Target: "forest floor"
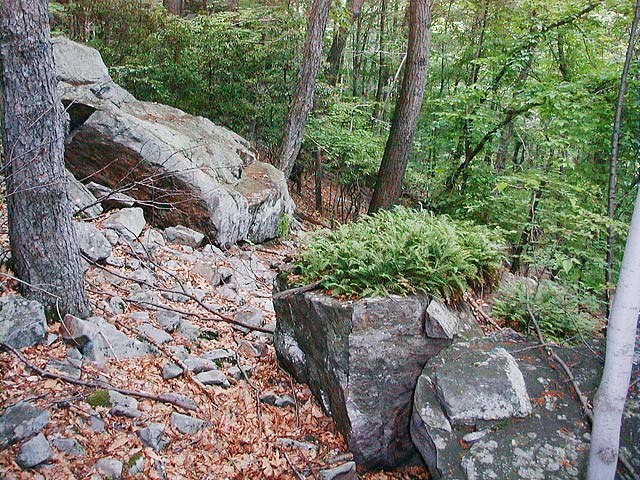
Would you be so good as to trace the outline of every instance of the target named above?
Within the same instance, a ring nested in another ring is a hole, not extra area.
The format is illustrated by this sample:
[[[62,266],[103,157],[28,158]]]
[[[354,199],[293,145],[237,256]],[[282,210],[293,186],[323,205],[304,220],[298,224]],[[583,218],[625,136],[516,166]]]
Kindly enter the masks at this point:
[[[202,299],[177,302],[158,296],[166,307],[181,312],[202,334],[195,340],[184,339],[174,333],[171,341],[160,347],[157,354],[128,359],[114,358],[101,368],[92,362],[83,361],[80,380],[89,382],[97,378],[114,386],[158,396],[165,393],[185,394],[199,406],[194,413],[160,401],[138,398],[139,418],[129,418],[113,415],[106,406],[90,406],[86,400],[96,391],[95,387],[71,384],[61,379],[43,377],[10,352],[0,353],[0,404],[3,410],[25,399],[51,413],[51,420],[43,431],[47,439],[73,438],[84,448],[85,455],[71,455],[53,448],[53,457],[43,466],[23,472],[15,461],[19,444],[0,451],[0,477],[8,479],[43,479],[90,478],[95,472],[96,461],[102,458],[119,459],[124,465],[123,478],[134,478],[127,474],[128,466],[143,458],[142,477],[154,479],[274,478],[284,479],[318,478],[318,472],[350,459],[344,440],[305,385],[298,384],[278,366],[270,335],[258,332],[242,332],[226,321],[243,307],[252,307],[264,313],[264,328],[272,328],[275,320],[271,298],[271,275],[256,274],[254,291],[239,291],[236,298],[229,299],[194,271],[194,266],[202,257],[202,251],[179,245],[159,247],[153,260],[142,258],[129,246],[120,244],[114,247],[112,255],[122,267],[90,265],[86,277],[86,287],[94,312],[132,338],[141,338],[137,328],[141,323],[157,323],[155,308],[126,300],[131,293],[149,287],[133,279],[140,268],[149,269],[157,280],[156,294],[169,287],[167,270],[190,288],[205,293]],[[235,361],[222,364],[220,368],[231,381],[230,387],[204,386],[190,374],[167,380],[162,377],[163,367],[175,357],[173,351],[182,346],[195,356],[214,349],[227,349],[236,353]],[[217,267],[238,268],[237,259],[252,258],[268,268],[289,258],[295,248],[294,242],[286,241],[260,246],[234,247],[217,259]],[[63,341],[62,322],[52,322],[49,326],[51,344],[25,348],[22,352],[27,362],[52,372],[51,361],[65,359],[71,346]],[[166,450],[157,452],[141,443],[138,432],[149,423],[164,423],[170,443]],[[181,434],[170,421],[173,412],[187,413],[206,421],[208,427],[194,434]],[[399,471],[363,474],[362,479],[428,479],[426,469],[415,467]],[[275,407],[259,400],[267,392],[294,397],[296,406]],[[17,293],[17,283],[5,275],[12,273],[2,266],[2,295]],[[126,307],[124,313],[115,313],[107,306],[114,296],[125,299]],[[239,365],[251,368],[252,373],[238,379],[231,378],[230,369]],[[311,448],[290,447],[283,439],[293,439]],[[3,248],[8,251],[6,227],[0,238]],[[96,428],[91,419],[100,418],[104,428]],[[3,209],[0,223],[6,226],[6,213]],[[215,306],[216,315],[205,307]]]

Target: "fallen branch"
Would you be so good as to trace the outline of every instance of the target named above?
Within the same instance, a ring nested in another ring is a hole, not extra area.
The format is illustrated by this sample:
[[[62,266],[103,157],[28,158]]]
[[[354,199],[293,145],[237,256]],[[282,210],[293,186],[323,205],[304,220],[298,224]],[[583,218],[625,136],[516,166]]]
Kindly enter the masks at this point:
[[[313,224],[324,228],[330,229],[332,227],[326,223],[320,220],[318,220],[309,215],[306,214],[298,210],[296,210],[294,214],[294,215],[302,220]]]
[[[297,469],[291,460],[286,451],[282,450],[281,450],[284,455],[285,458],[293,471],[295,475],[298,480],[305,480],[305,476]]]
[[[303,286],[289,289],[274,293],[273,293],[272,297],[274,301],[275,300],[289,297],[299,293],[302,293],[318,289],[321,285],[321,281],[317,281],[310,284]]]
[[[471,305],[475,316],[479,317],[486,322],[490,324],[499,330],[503,329],[488,315],[483,311],[481,306],[477,302],[470,294],[464,294],[464,300]]]
[[[142,391],[135,391],[114,386],[106,382],[96,381],[85,381],[77,379],[64,375],[55,373],[41,368],[35,365],[27,359],[16,349],[9,345],[0,342],[0,347],[4,350],[13,354],[29,368],[42,377],[60,380],[71,384],[98,389],[106,389],[115,391],[125,395],[156,401],[163,403],[172,404],[186,410],[194,410],[193,406],[180,400],[180,399],[167,394],[157,395]]]

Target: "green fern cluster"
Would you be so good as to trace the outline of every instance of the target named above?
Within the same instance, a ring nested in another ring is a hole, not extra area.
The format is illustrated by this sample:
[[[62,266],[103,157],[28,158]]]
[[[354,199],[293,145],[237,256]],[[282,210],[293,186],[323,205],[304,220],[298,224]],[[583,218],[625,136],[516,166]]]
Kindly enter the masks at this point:
[[[390,294],[405,295],[423,293],[440,297],[448,301],[459,299],[465,291],[493,279],[501,265],[502,257],[502,248],[499,235],[493,230],[467,222],[456,222],[445,216],[436,216],[426,211],[398,207],[390,211],[384,211],[343,226],[334,231],[323,231],[313,236],[300,252],[298,262],[304,283],[320,282],[321,287],[334,294],[350,297],[380,296]]]

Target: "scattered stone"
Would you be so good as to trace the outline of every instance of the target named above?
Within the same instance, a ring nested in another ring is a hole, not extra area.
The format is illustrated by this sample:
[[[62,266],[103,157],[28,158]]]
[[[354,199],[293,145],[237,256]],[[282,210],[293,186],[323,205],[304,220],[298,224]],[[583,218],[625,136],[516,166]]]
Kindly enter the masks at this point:
[[[27,469],[32,468],[44,462],[50,458],[53,453],[45,436],[41,433],[40,433],[23,444],[20,449],[16,458],[16,463],[23,469]]]
[[[234,351],[229,349],[215,349],[204,352],[200,357],[205,359],[210,360],[219,364],[219,363],[227,361],[233,361],[236,355]]]
[[[317,452],[320,450],[320,446],[312,443],[304,442],[292,439],[280,437],[276,439],[276,446],[282,446],[290,448],[295,448],[309,452]]]
[[[131,257],[127,257],[125,260],[125,266],[130,269],[133,270],[137,270],[141,268],[142,264],[142,262],[137,258]]]
[[[51,369],[56,370],[65,375],[75,379],[80,379],[82,371],[80,367],[82,362],[79,360],[75,360],[67,358],[63,360],[52,359],[47,362],[47,369]]]
[[[155,254],[158,248],[166,246],[166,244],[161,232],[153,228],[149,228],[144,233],[140,242],[134,245],[134,252],[145,257]]]
[[[164,365],[162,372],[162,377],[166,380],[176,378],[182,375],[184,371],[180,366],[172,362],[168,362],[168,363]]]
[[[143,455],[139,452],[130,458],[127,464],[128,466],[128,472],[127,470],[128,475],[133,476],[144,473],[145,465],[145,459]]]
[[[163,397],[177,401],[183,404],[187,408],[195,411],[198,407],[195,401],[189,397],[185,395],[173,393],[163,393]]]
[[[102,214],[103,210],[100,203],[88,189],[87,187],[80,182],[67,169],[66,173],[68,179],[67,188],[69,196],[74,206],[74,215],[79,215],[85,217],[94,218]]]
[[[189,341],[192,341],[197,339],[200,333],[198,328],[194,324],[187,320],[182,319],[179,323],[177,330],[177,334],[182,338]]]
[[[17,295],[6,295],[0,298],[0,341],[14,348],[18,349],[41,343],[45,340],[47,333],[47,325],[43,306],[37,301],[27,299]]]
[[[109,306],[112,312],[117,315],[120,314],[124,314],[126,310],[126,304],[123,299],[119,296],[114,296],[110,298],[109,302]]]
[[[116,231],[127,240],[131,242],[135,241],[141,233],[146,224],[142,208],[136,207],[134,208],[127,208],[117,211],[113,214],[105,221],[104,226],[106,228],[112,229]]]
[[[260,401],[267,404],[280,408],[289,407],[295,407],[296,403],[295,399],[288,395],[284,395],[280,396],[272,392],[267,392],[260,397]]]
[[[109,390],[109,397],[111,406],[110,413],[116,416],[122,416],[130,418],[137,418],[143,414],[138,409],[138,401],[132,397],[124,395],[116,391]]]
[[[456,315],[442,303],[432,299],[426,310],[425,325],[425,329],[428,336],[434,338],[453,339],[454,335],[458,333],[458,319]]]
[[[94,182],[90,182],[87,187],[91,192],[100,202],[105,209],[118,209],[130,207],[133,207],[135,203],[135,199],[123,193],[115,191],[103,185]]]
[[[27,402],[22,401],[12,406],[8,407],[0,417],[0,451],[15,443],[30,437],[41,431],[50,419],[50,413],[46,410],[42,410]]]
[[[102,233],[112,246],[114,246],[118,244],[120,237],[119,233],[117,231],[110,228],[105,228]],[[123,265],[113,265],[119,267]]]
[[[236,289],[229,285],[224,284],[216,289],[217,295],[225,299],[238,305],[238,306],[242,306],[247,303],[246,298],[239,295]]]
[[[489,432],[489,430],[481,430],[473,432],[467,434],[462,437],[462,440],[471,445],[477,442],[486,436]]]
[[[67,454],[71,456],[82,456],[86,455],[86,451],[82,445],[76,440],[72,438],[58,438],[53,440],[53,444],[56,449]]]
[[[178,226],[166,228],[163,233],[164,238],[167,243],[179,244],[195,248],[199,247],[204,239],[204,235],[201,233],[179,224]]]
[[[142,443],[146,446],[152,448],[156,453],[165,449],[170,443],[170,439],[165,434],[165,425],[160,423],[151,423],[150,425],[140,430],[138,434]]]
[[[137,329],[142,335],[150,339],[154,342],[161,345],[165,343],[169,342],[173,340],[172,336],[163,330],[157,328],[150,324],[147,323],[140,325]]]
[[[203,358],[188,354],[181,359],[187,369],[196,374],[209,371],[218,369],[217,365],[213,361]]]
[[[229,388],[230,386],[229,380],[227,378],[221,371],[217,370],[211,370],[209,371],[202,372],[195,375],[196,380],[200,381],[203,385],[213,385],[220,386],[224,388]]]
[[[117,480],[121,478],[123,469],[123,463],[119,460],[112,458],[100,458],[96,463],[94,467],[97,472],[105,477],[105,478],[113,480]]]
[[[175,412],[171,416],[172,426],[180,432],[184,434],[194,434],[199,431],[203,429],[207,426],[207,422],[197,418]]]
[[[236,366],[229,368],[228,373],[231,377],[237,380],[241,380],[245,378],[245,377],[250,378],[253,372],[253,367],[249,365],[240,367]]]
[[[144,268],[139,268],[130,274],[130,278],[135,281],[139,283],[143,288],[148,287],[157,287],[157,279],[154,273],[148,269]]]
[[[222,273],[217,265],[214,261],[208,260],[202,260],[204,261],[197,262],[191,272],[201,276],[207,280],[211,286],[215,287],[223,283],[225,280]]]
[[[203,254],[207,255],[208,256],[214,257],[214,259],[220,259],[225,258],[225,253],[220,249],[214,245],[210,244],[208,244],[203,247]]]
[[[108,240],[94,224],[86,222],[74,222],[79,247],[82,253],[91,260],[95,262],[107,259],[112,254],[112,246]]]
[[[122,258],[113,256],[113,254],[106,259],[105,258],[105,262],[107,265],[119,268],[124,267],[125,263],[125,262]],[[115,243],[110,241],[108,242],[112,245],[113,245],[118,242],[117,241],[117,239]],[[110,230],[108,230],[112,232],[114,231]]]
[[[357,475],[356,466],[356,462],[348,462],[333,468],[318,471],[318,476],[319,480],[357,480],[358,476]]]
[[[261,327],[264,322],[265,315],[263,311],[257,308],[253,307],[245,307],[237,312],[234,317],[234,320],[250,327]],[[246,328],[242,326],[237,325],[233,325],[233,328],[244,333],[248,333],[250,330],[250,328]]]
[[[258,358],[265,356],[268,352],[267,346],[263,343],[253,342],[246,340],[241,340],[238,344],[238,353],[242,354],[242,355],[251,357]]]
[[[68,359],[76,360],[80,360],[82,359],[82,355],[78,349],[72,347],[67,350],[67,354],[66,355]]]
[[[140,304],[143,307],[150,310],[157,310],[162,304],[157,294],[153,292],[149,291],[140,291],[133,294],[128,297],[128,300],[134,303]]]
[[[156,318],[160,324],[167,332],[171,333],[175,331],[179,325],[182,318],[182,315],[176,312],[172,311],[165,310],[161,310],[156,313]]]
[[[58,339],[60,337],[56,334],[52,333],[48,333],[45,339],[44,344],[48,346],[52,346]]]

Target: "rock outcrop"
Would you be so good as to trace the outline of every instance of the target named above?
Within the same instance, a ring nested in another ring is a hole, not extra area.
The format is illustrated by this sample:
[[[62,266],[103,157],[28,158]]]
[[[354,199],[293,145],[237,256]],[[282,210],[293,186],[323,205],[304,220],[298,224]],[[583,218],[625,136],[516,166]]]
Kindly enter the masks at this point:
[[[192,116],[169,106],[136,100],[133,96],[113,82],[98,52],[91,48],[58,36],[53,41],[60,96],[70,115],[70,133],[66,141],[65,158],[68,167],[77,177],[100,183],[114,189],[130,186],[127,190],[145,210],[148,221],[162,227],[182,225],[206,234],[210,241],[225,247],[242,240],[257,242],[276,237],[284,215],[292,213],[293,206],[283,174],[269,164],[257,162],[248,142],[236,134],[201,117]]]
[[[425,363],[450,344],[455,334],[478,327],[470,317],[456,314],[439,303],[426,297],[397,297],[365,299],[356,302],[340,301],[324,294],[312,292],[302,292],[274,299],[277,321],[274,342],[279,361],[299,382],[307,383],[326,411],[332,415],[339,430],[344,434],[355,461],[365,469],[392,468],[418,460],[410,437],[409,426],[413,393],[417,379]],[[279,290],[287,288],[281,280]]]

